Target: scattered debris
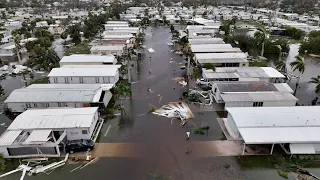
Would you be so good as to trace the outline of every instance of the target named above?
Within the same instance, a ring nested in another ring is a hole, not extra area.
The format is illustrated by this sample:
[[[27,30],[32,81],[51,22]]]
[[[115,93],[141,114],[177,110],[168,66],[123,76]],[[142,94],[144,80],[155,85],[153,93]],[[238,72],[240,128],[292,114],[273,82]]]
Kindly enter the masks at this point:
[[[186,132],[187,136],[187,140],[189,140],[190,136],[190,132]]]
[[[157,109],[152,113],[154,114],[170,118],[176,118],[181,120],[182,121],[181,125],[185,125],[187,119],[194,118],[194,116],[192,112],[186,103],[182,102],[171,102],[167,105],[165,105],[158,109]]]
[[[169,46],[173,46],[173,43],[168,42],[167,45]]]
[[[161,95],[159,99],[159,105],[161,103],[162,97]]]
[[[43,173],[51,172],[55,169],[64,165],[65,165],[66,162],[68,158],[69,154],[66,154],[65,158],[63,160],[56,162],[54,162],[44,166],[45,165],[40,165],[41,163],[46,162],[47,162],[48,158],[39,158],[27,159],[21,160],[27,162],[26,166],[25,164],[23,164],[19,165],[16,169],[0,175],[0,177],[4,177],[8,175],[12,174],[19,171],[22,171],[22,176],[21,174],[20,180],[23,180],[27,172],[29,176],[36,174]]]
[[[183,77],[175,77],[177,78],[172,78],[172,80],[177,82],[183,86],[183,87],[187,86],[187,83]]]
[[[185,66],[180,66],[180,69],[185,69],[187,67]]]
[[[190,88],[190,91],[188,99],[190,102],[199,103],[197,104],[209,106],[213,103],[213,96],[211,92],[212,91],[205,91],[191,90]]]
[[[146,115],[144,114],[139,114],[138,117]]]
[[[150,53],[154,53],[155,51],[151,48],[149,48],[148,51]]]
[[[0,126],[5,126],[5,123],[1,123],[3,124],[0,124]]]

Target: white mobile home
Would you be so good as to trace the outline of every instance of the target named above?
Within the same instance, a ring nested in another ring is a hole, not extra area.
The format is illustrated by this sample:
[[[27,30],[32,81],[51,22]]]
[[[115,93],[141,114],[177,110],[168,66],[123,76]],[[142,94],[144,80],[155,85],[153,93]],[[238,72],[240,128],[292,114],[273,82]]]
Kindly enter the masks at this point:
[[[110,54],[120,56],[125,52],[125,46],[123,45],[115,45],[113,46],[93,46],[90,50],[92,54],[104,54],[102,55]]]
[[[120,28],[129,27],[128,23],[126,24],[105,24],[104,26],[106,31],[107,30],[115,28]]]
[[[68,108],[52,109],[28,110],[21,114],[15,119],[4,133],[0,136],[0,153],[6,158],[42,157],[59,157],[61,151],[64,151],[64,144],[69,140],[86,139],[91,139],[96,129],[98,118],[98,107],[89,107],[87,108]]]
[[[235,52],[233,53],[243,52],[238,48],[234,48],[229,44],[192,44],[194,45],[190,45],[192,53],[218,53],[216,52],[223,53],[228,53]]]
[[[114,85],[102,84],[104,85],[98,84],[34,84],[25,88],[17,89],[12,92],[5,101],[5,103],[10,111],[20,113],[25,111],[29,109],[39,109],[59,107],[70,107],[74,108],[85,107],[99,107],[99,109],[104,109],[108,104],[113,94],[109,91]]]
[[[75,54],[77,55],[65,56],[59,61],[60,66],[69,65],[109,65],[116,64],[117,62],[117,60],[114,55],[110,54],[106,55],[107,56],[95,55],[89,55]]]
[[[256,81],[273,82],[277,83],[278,82],[282,82],[285,77],[285,76],[275,69],[271,67],[217,67],[214,72],[212,69],[207,69],[203,68],[202,71],[202,76],[204,80],[208,82],[219,81]]]
[[[245,153],[245,146],[252,145],[266,144],[270,145],[270,154],[272,154],[275,145],[279,145],[287,154],[320,154],[320,106],[297,106],[293,107],[264,107],[252,108],[248,107],[244,108],[227,108],[229,118],[223,119],[225,127],[232,138],[244,141],[243,154]]]
[[[48,73],[49,81],[52,84],[114,84],[118,82],[119,78],[119,72],[117,68],[109,68],[107,69],[103,68],[53,68],[49,74]]]
[[[201,44],[222,44],[226,43],[222,40],[224,39],[218,38],[207,38],[203,39],[190,39],[188,40],[190,45]]]
[[[194,61],[198,64],[202,65],[206,63],[210,63],[216,66],[217,67],[248,67],[249,65],[249,61],[247,60],[247,56],[246,54],[241,52],[241,49],[239,53],[195,53],[194,56]],[[215,49],[209,49],[215,51],[220,50],[217,48]],[[195,48],[194,50],[196,51],[200,51]],[[205,45],[200,45],[203,46]]]
[[[275,84],[267,82],[212,82],[212,94],[214,98],[217,103],[225,103],[225,107],[248,107],[271,106],[294,106],[298,100],[292,95],[293,91],[286,83],[279,83]]]

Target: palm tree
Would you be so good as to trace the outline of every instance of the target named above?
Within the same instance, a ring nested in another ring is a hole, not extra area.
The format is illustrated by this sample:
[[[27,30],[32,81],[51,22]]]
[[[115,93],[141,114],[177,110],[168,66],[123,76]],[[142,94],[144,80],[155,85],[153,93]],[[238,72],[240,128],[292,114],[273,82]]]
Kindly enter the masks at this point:
[[[276,69],[277,69],[282,72],[286,73],[287,72],[286,61],[285,60],[281,60],[277,62],[276,65]]]
[[[119,97],[121,101],[120,106],[120,108],[118,105],[118,109],[120,109],[120,110],[125,112],[125,108],[123,106],[123,101],[122,103],[123,98],[130,96],[131,96],[132,93],[131,88],[131,87],[127,85],[119,84],[118,86],[114,87],[114,94],[115,98],[119,99]]]
[[[21,36],[19,34],[15,34],[17,35],[14,35],[13,39],[14,39],[15,50],[18,57],[18,61],[21,62],[21,60],[20,51],[22,47],[20,43],[21,39]]]
[[[192,14],[193,22],[193,26],[195,23],[194,19],[196,15],[196,11],[195,10]]]
[[[307,83],[311,83],[316,84],[316,89],[315,90],[316,94],[320,95],[320,77],[313,77],[310,79],[312,80]]]
[[[290,65],[293,71],[298,70],[299,72],[298,79],[296,83],[296,87],[294,92],[294,96],[296,94],[297,88],[299,84],[301,74],[303,74],[305,70],[305,61],[304,57],[303,57],[299,55],[295,57],[296,59],[295,61],[290,63]]]
[[[261,55],[263,58],[264,54],[264,50],[265,42],[267,38],[267,32],[264,28],[258,27],[256,33],[255,31],[254,37],[260,41],[262,47],[261,51]]]

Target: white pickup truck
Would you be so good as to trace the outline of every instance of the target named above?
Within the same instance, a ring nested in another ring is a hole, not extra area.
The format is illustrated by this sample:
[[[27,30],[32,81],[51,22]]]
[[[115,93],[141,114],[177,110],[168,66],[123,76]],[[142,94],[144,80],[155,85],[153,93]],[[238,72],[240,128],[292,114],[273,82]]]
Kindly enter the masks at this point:
[[[202,78],[201,79],[197,79],[196,84],[199,85],[205,85],[211,87],[212,86],[211,83]]]

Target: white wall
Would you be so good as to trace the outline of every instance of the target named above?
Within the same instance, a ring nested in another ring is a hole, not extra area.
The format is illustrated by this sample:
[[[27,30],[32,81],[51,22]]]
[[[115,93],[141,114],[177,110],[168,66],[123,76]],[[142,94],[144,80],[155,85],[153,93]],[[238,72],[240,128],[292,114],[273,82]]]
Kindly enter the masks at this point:
[[[60,66],[60,67],[66,65],[103,65],[103,62],[59,62]]]
[[[98,120],[98,112],[96,112],[93,118],[93,120],[91,124],[90,128],[81,128],[67,129],[67,140],[71,140],[84,139],[90,139],[91,137]],[[82,130],[87,130],[88,133],[86,134],[82,134]]]
[[[123,54],[123,50],[91,50],[91,54],[103,54],[104,55],[111,54],[115,55],[120,56]]]
[[[83,78],[83,84],[115,84],[119,79],[119,73],[117,72],[116,76],[111,76],[113,77],[108,76],[102,77],[82,77]],[[81,84],[80,81],[80,77],[49,77],[49,80],[51,84]],[[54,78],[56,78],[56,83],[54,79]]]
[[[104,95],[103,102],[105,106],[107,106],[112,96],[112,93],[110,91],[106,91]]]
[[[9,155],[6,147],[0,147],[0,154],[2,154],[4,158],[9,158]]]
[[[46,106],[47,103],[28,103],[29,108],[28,106],[27,108],[27,103],[7,103],[7,107],[13,112],[23,112],[28,109],[38,109],[47,108],[47,107]],[[57,102],[51,102],[47,104],[49,105],[48,109],[49,108],[56,107],[84,107],[84,102],[75,103],[71,102],[64,102],[60,103],[60,106],[59,105]]]
[[[263,107],[274,107],[291,106],[295,106],[296,102],[297,101],[267,101],[263,102]],[[247,102],[226,102],[225,104],[225,108],[228,107],[253,107],[253,102],[245,101]]]

